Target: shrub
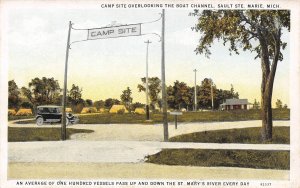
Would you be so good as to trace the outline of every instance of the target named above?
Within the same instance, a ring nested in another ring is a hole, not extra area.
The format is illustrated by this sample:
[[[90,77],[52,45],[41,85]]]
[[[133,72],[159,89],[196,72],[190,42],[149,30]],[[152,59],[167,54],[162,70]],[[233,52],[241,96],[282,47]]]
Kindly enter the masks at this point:
[[[117,114],[124,114],[125,113],[125,109],[119,109],[117,112]]]
[[[33,107],[32,103],[25,101],[26,102],[22,102],[20,106],[22,107],[20,108],[30,109],[28,108],[33,109]]]

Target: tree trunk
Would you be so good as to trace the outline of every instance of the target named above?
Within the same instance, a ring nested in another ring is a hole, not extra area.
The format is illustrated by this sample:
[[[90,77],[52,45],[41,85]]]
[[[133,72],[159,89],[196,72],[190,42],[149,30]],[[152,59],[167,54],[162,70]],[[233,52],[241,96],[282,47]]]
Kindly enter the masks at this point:
[[[272,141],[272,129],[273,125],[272,120],[272,96],[274,80],[278,61],[280,52],[280,31],[279,29],[275,38],[274,36],[275,44],[275,54],[271,65],[270,67],[270,62],[267,45],[266,41],[262,38],[260,39],[261,49],[261,62],[262,74],[261,95],[261,108],[262,122],[262,126],[261,133],[263,142],[264,141]]]
[[[272,95],[270,95],[270,91],[267,91],[270,89],[268,89],[263,92],[262,90],[261,97],[261,106],[262,124],[262,131],[261,129],[262,139],[264,141],[271,141],[272,139],[272,126],[273,128],[272,119],[272,106],[271,108]]]

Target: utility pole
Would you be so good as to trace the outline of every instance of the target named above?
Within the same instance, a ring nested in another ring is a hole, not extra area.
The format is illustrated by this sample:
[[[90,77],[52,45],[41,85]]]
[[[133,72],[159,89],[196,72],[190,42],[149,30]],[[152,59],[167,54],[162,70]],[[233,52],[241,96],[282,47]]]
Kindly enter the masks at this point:
[[[148,50],[149,44],[152,42],[148,40],[145,43],[147,44],[146,59],[146,120],[149,120],[150,119],[149,108],[149,101],[148,97],[149,99],[148,95],[149,91],[148,80]]]
[[[69,21],[69,27],[67,43],[66,55],[65,64],[64,81],[63,97],[62,102],[62,117],[61,124],[62,122],[61,129],[61,140],[66,140],[66,101],[67,83],[67,76],[68,64],[68,60],[70,44],[70,39],[72,23],[73,22]]]
[[[195,84],[194,88],[195,86],[194,93],[194,110],[196,113],[197,109],[197,94],[196,81],[196,74],[197,70],[196,69],[192,70],[195,72]]]
[[[162,23],[161,46],[162,53],[161,58],[161,71],[162,91],[162,98],[163,116],[163,123],[164,137],[164,141],[168,141],[168,127],[167,110],[167,102],[166,97],[165,80],[165,47],[164,43],[165,37],[165,11],[166,10],[162,9]]]
[[[211,103],[212,107],[212,111],[214,108],[214,104],[213,91],[213,82],[211,78],[211,97],[212,105]]]

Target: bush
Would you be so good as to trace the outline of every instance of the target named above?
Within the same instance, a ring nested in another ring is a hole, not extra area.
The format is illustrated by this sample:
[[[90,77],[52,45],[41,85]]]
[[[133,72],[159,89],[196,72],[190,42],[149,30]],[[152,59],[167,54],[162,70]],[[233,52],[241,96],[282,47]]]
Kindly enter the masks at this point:
[[[26,102],[22,102],[20,106],[22,107],[20,108],[30,109],[28,108],[33,109],[33,107],[32,103],[25,101]]]
[[[124,114],[125,113],[125,109],[119,109],[117,112],[117,114]]]

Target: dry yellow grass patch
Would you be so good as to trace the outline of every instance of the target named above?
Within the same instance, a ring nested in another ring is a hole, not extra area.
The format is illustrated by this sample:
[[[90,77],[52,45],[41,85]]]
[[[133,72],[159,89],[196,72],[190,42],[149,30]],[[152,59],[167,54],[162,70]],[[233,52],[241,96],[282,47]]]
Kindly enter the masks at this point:
[[[145,110],[142,108],[136,108],[134,112],[137,114],[145,114]]]
[[[109,113],[118,113],[118,111],[124,110],[124,113],[128,113],[128,111],[124,105],[113,105],[110,110]]]
[[[18,116],[27,116],[32,115],[32,110],[30,109],[20,108],[16,114]]]
[[[8,109],[8,115],[16,115],[16,110],[14,109]]]

